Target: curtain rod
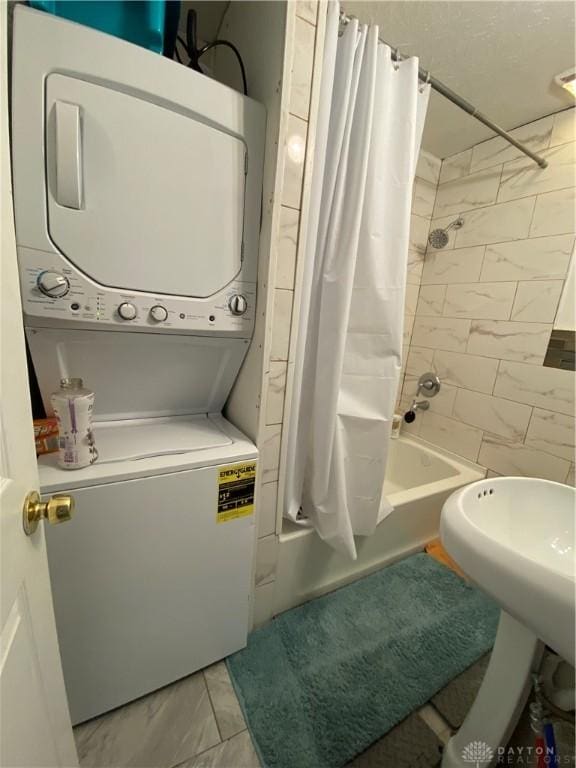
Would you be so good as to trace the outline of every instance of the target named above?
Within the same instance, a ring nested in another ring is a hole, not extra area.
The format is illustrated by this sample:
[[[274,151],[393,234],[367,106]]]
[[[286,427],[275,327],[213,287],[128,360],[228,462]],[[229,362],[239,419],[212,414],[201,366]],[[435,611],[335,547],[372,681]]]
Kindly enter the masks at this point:
[[[542,168],[546,168],[549,164],[544,158],[533,152],[520,142],[515,139],[511,134],[496,124],[474,106],[435,77],[429,72],[419,67],[419,76],[422,81],[429,84],[432,88],[461,109],[488,127],[533,160]],[[382,39],[378,38],[380,42],[391,48],[393,61],[402,61],[403,57],[399,50]],[[355,16],[348,15],[341,11],[340,16],[341,23],[346,24],[353,19],[358,20]]]

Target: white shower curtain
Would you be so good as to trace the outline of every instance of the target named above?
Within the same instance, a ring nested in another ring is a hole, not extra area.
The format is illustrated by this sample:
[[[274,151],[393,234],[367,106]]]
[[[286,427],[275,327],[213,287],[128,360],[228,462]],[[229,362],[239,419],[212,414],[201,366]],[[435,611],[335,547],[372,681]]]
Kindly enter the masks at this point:
[[[382,494],[391,425],[401,365],[404,304],[413,181],[430,88],[418,83],[418,60],[413,58],[394,64],[390,48],[378,42],[378,27],[360,26],[356,20],[350,21],[339,38],[339,5],[329,3],[317,132],[297,348],[294,370],[286,467],[285,516],[302,525],[313,525],[321,537],[338,551],[356,557],[354,535],[370,535],[392,508]]]

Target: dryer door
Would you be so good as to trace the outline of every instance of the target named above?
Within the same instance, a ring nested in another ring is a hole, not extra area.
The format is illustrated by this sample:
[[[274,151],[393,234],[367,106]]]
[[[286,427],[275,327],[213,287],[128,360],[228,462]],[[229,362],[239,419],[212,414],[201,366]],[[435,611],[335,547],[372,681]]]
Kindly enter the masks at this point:
[[[123,92],[64,75],[50,74],[47,79],[46,104],[47,207],[50,237],[62,254],[84,273],[104,286],[149,292],[198,297],[211,296],[234,279],[241,267],[245,176],[245,145],[240,139],[201,121],[191,112],[181,113]]]

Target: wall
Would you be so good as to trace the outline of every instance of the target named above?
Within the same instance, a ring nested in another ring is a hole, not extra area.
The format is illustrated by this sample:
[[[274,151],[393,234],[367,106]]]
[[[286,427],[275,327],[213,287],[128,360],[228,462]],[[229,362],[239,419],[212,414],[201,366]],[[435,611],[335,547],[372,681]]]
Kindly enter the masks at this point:
[[[323,42],[323,20],[317,25],[318,2],[235,2],[230,4],[222,20],[219,37],[233,41],[242,53],[247,72],[249,95],[265,104],[268,115],[262,222],[260,244],[256,327],[249,353],[227,404],[226,416],[256,442],[260,455],[258,484],[256,491],[256,520],[258,537],[254,584],[253,621],[257,626],[269,618],[277,550],[276,517],[280,452],[289,351],[297,251],[304,225],[301,214],[312,155],[308,150],[308,125],[313,117],[312,82],[315,52]],[[212,60],[214,77],[238,90],[241,86],[237,63],[227,50],[218,47]]]
[[[399,390],[400,395],[406,369],[408,353],[415,318],[427,244],[427,240],[431,222],[442,161],[430,153],[422,150],[419,156],[413,190],[406,293],[405,304],[403,344],[403,362]]]
[[[312,157],[312,142],[307,139],[314,134],[321,55],[325,22],[324,5],[312,2],[289,2],[286,32],[287,57],[285,62],[283,88],[286,96],[281,136],[284,164],[279,172],[278,215],[274,222],[270,260],[269,308],[266,316],[267,330],[264,354],[265,364],[258,446],[260,451],[260,486],[258,494],[258,539],[255,580],[255,602],[254,623],[259,626],[271,617],[274,580],[278,546],[277,525],[278,483],[285,394],[290,354],[290,333],[292,318],[297,255],[304,239],[306,202],[309,188]]]
[[[239,1],[230,4],[222,20],[220,31],[221,38],[232,41],[241,53],[246,71],[249,95],[264,105],[267,112],[266,139],[264,164],[262,210],[258,270],[257,304],[254,335],[247,356],[228,400],[225,415],[260,447],[262,443],[260,424],[261,401],[263,385],[263,371],[268,367],[265,352],[268,314],[273,300],[269,290],[273,244],[273,232],[280,212],[276,202],[282,182],[283,155],[278,149],[285,131],[284,109],[287,98],[287,86],[285,82],[286,53],[285,46],[289,33],[288,2],[243,2]],[[242,91],[242,84],[237,59],[227,48],[215,48],[212,60],[213,76],[221,82]]]
[[[575,109],[541,119],[513,132],[546,157],[550,167],[541,169],[498,136],[442,161],[431,227],[444,226],[461,214],[465,220],[464,228],[452,234],[445,250],[426,250],[402,392],[402,408],[414,396],[417,377],[426,370],[435,370],[443,381],[442,392],[406,431],[482,465],[492,474],[537,476],[561,482],[574,482],[574,372],[542,366],[574,245]]]

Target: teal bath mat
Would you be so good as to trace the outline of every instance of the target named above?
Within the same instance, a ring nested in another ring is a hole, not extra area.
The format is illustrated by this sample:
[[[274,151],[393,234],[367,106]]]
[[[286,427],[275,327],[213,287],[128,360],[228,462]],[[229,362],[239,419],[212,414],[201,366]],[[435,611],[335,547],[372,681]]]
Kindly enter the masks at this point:
[[[492,601],[428,555],[417,554],[323,597],[285,613],[271,623],[250,635],[247,648],[228,658],[228,668],[262,762],[266,768],[339,768],[382,736],[490,649],[493,644],[500,610]]]

